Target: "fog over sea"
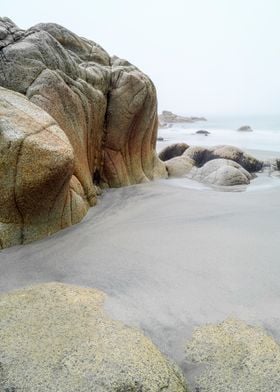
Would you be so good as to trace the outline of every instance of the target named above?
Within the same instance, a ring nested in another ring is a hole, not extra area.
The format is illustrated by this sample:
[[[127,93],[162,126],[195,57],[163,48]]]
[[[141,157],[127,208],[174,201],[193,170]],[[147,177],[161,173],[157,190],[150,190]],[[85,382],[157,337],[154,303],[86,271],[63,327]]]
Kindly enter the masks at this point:
[[[222,144],[227,144],[232,145],[249,150],[255,150],[271,152],[271,156],[278,155],[273,153],[280,153],[280,116],[273,116],[211,116],[207,117],[207,121],[201,121],[193,123],[180,123],[174,124],[169,128],[160,128],[158,136],[163,138],[169,144],[180,142],[185,142],[191,145],[195,145],[212,146]],[[245,125],[250,125],[254,132],[237,131],[238,128]],[[208,136],[194,134],[199,130],[206,130],[210,132]],[[160,150],[160,143],[158,143],[158,149]]]

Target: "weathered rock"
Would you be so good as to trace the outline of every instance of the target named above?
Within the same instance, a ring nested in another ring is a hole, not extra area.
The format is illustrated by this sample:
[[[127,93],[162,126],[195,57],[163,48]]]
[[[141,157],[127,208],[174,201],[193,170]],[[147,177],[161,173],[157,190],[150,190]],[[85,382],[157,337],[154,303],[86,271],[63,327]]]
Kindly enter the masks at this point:
[[[78,222],[86,213],[90,205],[94,204],[95,188],[91,183],[92,197],[84,192],[85,188],[73,173],[74,167],[74,152],[68,138],[52,117],[39,107],[31,103],[22,95],[0,87],[0,191],[1,195],[0,202],[0,240],[1,248],[42,237],[62,228]]]
[[[234,146],[220,145],[222,146],[208,147],[199,147],[201,146],[190,147],[183,153],[187,156],[195,161],[196,166],[201,167],[207,162],[211,160],[220,158],[233,160],[241,165],[245,169],[250,172],[256,172],[261,170],[263,163],[249,154]]]
[[[244,125],[237,129],[237,131],[246,132],[253,132],[253,129],[248,125]]]
[[[55,283],[36,286],[2,295],[0,295],[0,339],[1,345],[0,368],[0,391],[36,392],[41,391],[58,392],[86,392],[90,391],[103,392],[157,392],[162,390],[170,392],[182,392],[187,391],[181,372],[160,353],[150,340],[137,330],[125,326],[120,322],[111,320],[105,313],[103,309],[104,294],[98,290],[82,288]]]
[[[204,130],[200,130],[196,131],[196,134],[200,134],[206,136],[207,136],[212,133],[208,132],[210,131]]]
[[[184,176],[189,173],[192,169],[194,165],[194,161],[187,157],[187,156],[182,155],[173,158],[165,162],[169,177],[179,177]]]
[[[192,340],[187,343],[186,352],[188,361],[204,364],[202,373],[196,380],[195,390],[207,392],[233,392],[237,391],[248,392],[278,392],[280,383],[280,347],[278,343],[261,328],[251,326],[242,321],[234,319],[229,319],[219,324],[215,325],[210,324],[195,329]]]
[[[189,147],[189,145],[185,143],[177,143],[166,147],[159,153],[159,157],[162,161],[166,161],[178,156],[181,156]]]
[[[98,184],[114,187],[143,182],[167,175],[164,164],[158,159],[155,150],[157,134],[157,112],[156,91],[149,78],[128,62],[108,55],[101,47],[92,41],[79,37],[68,30],[56,24],[39,24],[25,31],[21,30],[7,18],[0,18],[0,37],[1,59],[0,86],[1,119],[0,128],[0,187],[2,195],[0,203],[0,248],[37,239],[81,220],[90,206],[95,204],[99,191]],[[8,90],[13,90],[22,94],[18,95]]]
[[[235,162],[231,160],[221,159],[215,159],[208,162],[203,166],[201,168],[193,167],[191,171],[189,172],[188,177],[201,182],[213,185],[222,186],[227,186],[242,185],[249,184],[252,177],[250,173],[245,170],[242,166]]]

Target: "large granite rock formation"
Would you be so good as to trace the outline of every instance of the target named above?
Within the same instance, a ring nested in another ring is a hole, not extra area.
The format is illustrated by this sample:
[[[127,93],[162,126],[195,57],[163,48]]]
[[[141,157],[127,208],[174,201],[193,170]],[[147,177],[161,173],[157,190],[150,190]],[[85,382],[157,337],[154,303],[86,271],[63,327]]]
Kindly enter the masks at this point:
[[[1,344],[0,367],[0,391],[37,392],[41,391],[58,392],[157,392],[161,391],[172,392],[186,392],[187,390],[182,374],[177,367],[169,362],[157,349],[150,340],[137,330],[124,326],[121,322],[111,320],[105,313],[103,309],[104,294],[98,290],[82,288],[55,283],[49,283],[1,295],[0,300],[0,340]]]
[[[155,88],[149,78],[128,62],[115,57],[111,58],[99,45],[75,34],[57,24],[40,24],[23,31],[7,18],[0,18],[0,109],[1,113],[0,128],[0,189],[1,193],[0,210],[0,248],[27,242],[47,235],[81,220],[90,206],[95,205],[100,185],[115,187],[143,182],[158,177],[166,176],[165,166],[158,158],[155,152],[157,132],[157,104]]]

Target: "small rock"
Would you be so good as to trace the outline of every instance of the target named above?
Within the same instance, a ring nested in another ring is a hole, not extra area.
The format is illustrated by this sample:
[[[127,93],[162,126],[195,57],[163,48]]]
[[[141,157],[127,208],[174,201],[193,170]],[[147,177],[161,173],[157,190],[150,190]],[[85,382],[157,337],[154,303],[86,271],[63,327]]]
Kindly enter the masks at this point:
[[[211,133],[210,132],[206,130],[200,130],[196,131],[196,134],[199,134],[207,136]]]
[[[246,132],[253,132],[253,129],[248,125],[244,125],[237,129],[237,131]]]

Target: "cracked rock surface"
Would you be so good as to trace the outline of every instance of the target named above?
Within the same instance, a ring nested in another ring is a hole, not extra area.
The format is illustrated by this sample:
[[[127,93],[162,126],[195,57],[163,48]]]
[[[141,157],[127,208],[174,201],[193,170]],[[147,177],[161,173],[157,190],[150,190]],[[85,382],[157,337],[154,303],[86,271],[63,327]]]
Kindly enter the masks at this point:
[[[8,18],[0,18],[0,107],[1,114],[0,129],[0,190],[3,197],[0,202],[0,248],[35,240],[81,220],[90,206],[95,205],[100,186],[116,187],[139,183],[166,176],[166,169],[155,153],[157,130],[157,102],[155,88],[150,79],[138,69],[125,60],[109,56],[107,52],[94,42],[78,36],[61,26],[50,23],[37,25],[25,31],[20,29]]]
[[[0,391],[36,392],[40,391],[59,392],[157,392],[161,391],[172,392],[186,392],[187,388],[182,375],[178,368],[167,360],[147,337],[137,330],[126,326],[120,322],[111,320],[103,310],[104,294],[97,290],[55,283],[48,283],[0,295],[0,337],[1,345],[0,368]]]

